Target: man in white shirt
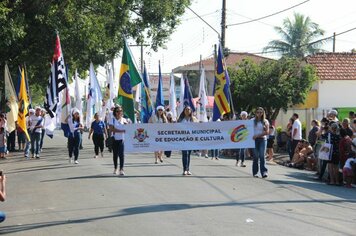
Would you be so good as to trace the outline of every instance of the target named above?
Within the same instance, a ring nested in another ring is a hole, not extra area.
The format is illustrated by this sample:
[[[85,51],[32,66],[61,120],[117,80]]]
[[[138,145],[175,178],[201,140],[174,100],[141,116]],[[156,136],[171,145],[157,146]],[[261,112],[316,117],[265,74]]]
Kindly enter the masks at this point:
[[[37,157],[35,158],[39,158],[40,148],[40,142],[43,124],[44,124],[44,120],[41,114],[42,109],[40,107],[36,107],[35,111],[35,115],[31,116],[29,119],[30,124],[31,148],[32,158]]]
[[[291,133],[292,145],[291,149],[292,153],[292,157],[294,155],[295,149],[300,140],[302,140],[302,127],[301,123],[299,119],[299,115],[296,113],[294,113],[292,117],[292,118],[294,121],[292,128],[292,135]]]

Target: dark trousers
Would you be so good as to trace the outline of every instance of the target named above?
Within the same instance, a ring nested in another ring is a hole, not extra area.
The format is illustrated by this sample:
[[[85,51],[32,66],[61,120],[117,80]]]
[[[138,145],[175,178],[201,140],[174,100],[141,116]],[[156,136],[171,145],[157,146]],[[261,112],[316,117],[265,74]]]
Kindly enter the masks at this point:
[[[236,156],[236,161],[242,160],[240,161],[243,162],[245,161],[245,149],[237,149]]]
[[[41,133],[33,132],[31,134],[31,153],[32,155],[36,154],[37,155],[40,153],[39,146],[40,143]]]
[[[299,143],[300,140],[292,140],[291,147],[291,151],[290,160],[292,160],[294,153],[298,143]]]
[[[118,163],[118,158],[119,156],[120,164],[120,170],[123,170],[124,164],[124,145],[122,140],[114,140],[113,138],[113,144],[112,148],[113,152],[113,158],[114,168],[117,169]]]
[[[96,134],[94,133],[92,138],[93,138],[94,147],[95,155],[98,155],[99,153],[99,149],[100,147],[100,151],[102,154],[104,147],[104,135],[102,134]]]
[[[190,162],[190,158],[191,150],[183,150],[182,153],[182,159],[183,167],[183,171],[189,171]]]
[[[321,163],[320,164],[321,166],[319,175],[319,179],[322,180],[323,177],[328,163],[328,161],[324,160],[320,160]]]
[[[40,150],[42,150],[44,137],[45,135],[45,129],[42,129],[42,131],[40,141]]]
[[[74,160],[78,160],[79,152],[79,147],[82,137],[80,132],[76,133],[75,133],[74,137],[71,135],[68,136],[68,146],[69,156],[71,159],[74,153]]]
[[[169,158],[171,156],[171,152],[173,151],[164,151],[165,156]]]
[[[13,131],[10,133],[9,133],[7,141],[7,145],[8,151],[13,152],[11,151],[15,151],[16,139],[16,132],[15,130]]]

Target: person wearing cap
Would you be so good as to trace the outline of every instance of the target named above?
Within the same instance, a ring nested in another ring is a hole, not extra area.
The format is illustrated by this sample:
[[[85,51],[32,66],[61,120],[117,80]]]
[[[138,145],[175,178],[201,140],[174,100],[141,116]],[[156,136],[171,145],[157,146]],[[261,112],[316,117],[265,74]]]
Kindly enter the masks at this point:
[[[35,115],[35,110],[31,108],[28,112],[28,116],[26,117],[26,121],[27,131],[30,138],[31,139],[31,133],[30,128],[31,124],[30,120],[31,120],[30,118]],[[29,140],[26,135],[26,145],[24,151],[24,156],[26,159],[29,158],[30,148],[31,144],[31,140]]]
[[[79,148],[82,137],[81,130],[85,129],[84,128],[82,123],[81,122],[81,116],[80,112],[77,108],[73,108],[71,111],[70,115],[65,120],[68,124],[70,131],[68,135],[68,143],[69,159],[69,163],[73,163],[73,153],[74,155],[74,162],[75,164],[79,164],[78,158],[79,156]]]
[[[175,123],[175,120],[173,118],[173,113],[170,111],[169,111],[166,113],[167,123]],[[170,158],[172,151],[164,151],[165,156],[168,158]]]
[[[337,117],[338,113],[337,111],[333,109],[334,110],[330,110],[328,114],[328,118],[330,121],[339,122],[338,118]]]
[[[29,120],[30,124],[30,128],[29,126],[30,131],[31,145],[31,150],[32,158],[39,158],[40,148],[40,142],[43,124],[44,124],[44,120],[42,116],[41,115],[41,110],[43,110],[39,107],[36,107],[35,110],[35,114],[31,116]]]
[[[246,149],[244,148],[240,148],[242,149],[237,149],[236,156],[236,166],[245,167],[247,166],[244,164],[245,158],[245,153]],[[240,120],[247,120],[248,117],[248,113],[246,111],[242,111],[240,115]]]
[[[164,107],[160,105],[161,106],[157,106],[155,114],[153,114],[149,120],[149,123],[167,123],[167,119],[164,113]],[[162,156],[163,152],[162,150],[159,150],[154,152],[155,156],[155,164],[158,164],[158,159],[161,162],[163,162]]]
[[[323,161],[322,166],[319,177],[320,181],[321,180],[325,172],[326,166],[328,167],[328,172],[330,177],[330,181],[329,184],[332,185],[336,185],[340,184],[338,175],[339,163],[340,159],[339,152],[340,135],[338,133],[339,125],[335,122],[330,122],[330,127],[329,131],[321,135],[321,138],[327,142],[328,143],[332,144],[332,150],[331,157],[330,161]]]

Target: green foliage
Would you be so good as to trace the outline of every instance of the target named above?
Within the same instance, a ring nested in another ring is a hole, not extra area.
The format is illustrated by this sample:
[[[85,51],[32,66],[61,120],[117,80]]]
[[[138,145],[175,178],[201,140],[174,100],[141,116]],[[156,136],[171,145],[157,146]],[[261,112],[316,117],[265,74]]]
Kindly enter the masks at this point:
[[[296,59],[290,58],[283,58],[277,61],[271,60],[263,62],[259,65],[249,60],[245,60],[239,64],[238,69],[228,68],[232,84],[231,89],[235,110],[245,110],[249,112],[260,106],[265,108],[267,117],[273,121],[276,117],[281,109],[285,111],[291,106],[304,102],[314,82],[317,80],[315,68]]]
[[[76,69],[80,72],[89,68],[90,60],[96,65],[101,65],[117,56],[123,46],[123,38],[133,39],[138,43],[150,44],[153,49],[163,46],[179,22],[179,17],[184,13],[185,7],[190,4],[190,0],[69,0],[65,1],[51,0],[37,0],[33,1],[23,0],[12,1],[6,0],[0,2],[0,67],[7,60],[12,74],[16,74],[17,65],[26,63],[30,83],[38,83],[45,88],[50,70],[50,63],[53,55],[56,31],[59,32],[64,57],[71,73]]]
[[[317,41],[318,38],[324,35],[324,30],[320,29],[318,24],[312,22],[310,18],[300,14],[296,13],[294,15],[294,20],[284,19],[282,27],[275,27],[275,29],[280,36],[281,36],[281,40],[272,40],[264,49],[264,51],[272,50],[277,52],[284,56],[288,56],[293,57],[302,58],[307,55],[312,54],[323,51],[320,47],[327,41],[323,40]]]

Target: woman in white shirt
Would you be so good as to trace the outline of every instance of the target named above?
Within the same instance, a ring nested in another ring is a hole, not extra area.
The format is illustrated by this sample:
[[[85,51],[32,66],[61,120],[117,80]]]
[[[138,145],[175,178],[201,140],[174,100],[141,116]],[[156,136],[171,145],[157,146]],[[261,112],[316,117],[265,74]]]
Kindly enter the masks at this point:
[[[112,120],[109,121],[109,125],[113,140],[112,151],[113,149],[113,153],[114,173],[115,175],[119,174],[121,175],[125,175],[124,170],[124,134],[125,132],[124,125],[128,124],[128,120],[123,117],[123,111],[122,107],[115,107],[113,111],[113,115]],[[119,166],[119,170],[118,167],[118,156],[120,161]]]
[[[268,171],[266,167],[265,166],[265,158],[267,142],[267,136],[269,133],[269,123],[267,119],[265,117],[265,112],[263,108],[259,106],[256,110],[256,115],[254,119],[254,134],[253,138],[255,141],[255,154],[253,158],[253,175],[254,177],[258,177],[257,175],[260,164],[260,173],[263,179],[264,178],[268,177]]]
[[[190,106],[185,106],[177,121],[178,123],[197,122],[198,122],[197,118],[194,117]],[[191,150],[182,150],[182,157],[183,171],[183,175],[192,175],[189,168],[190,164],[190,158]]]
[[[157,106],[156,113],[152,115],[149,121],[149,123],[167,123],[167,119],[164,113],[164,107],[162,106]],[[159,150],[154,152],[155,156],[155,164],[158,164],[158,159],[161,162],[163,162],[162,155],[163,155],[163,151],[161,150]]]

